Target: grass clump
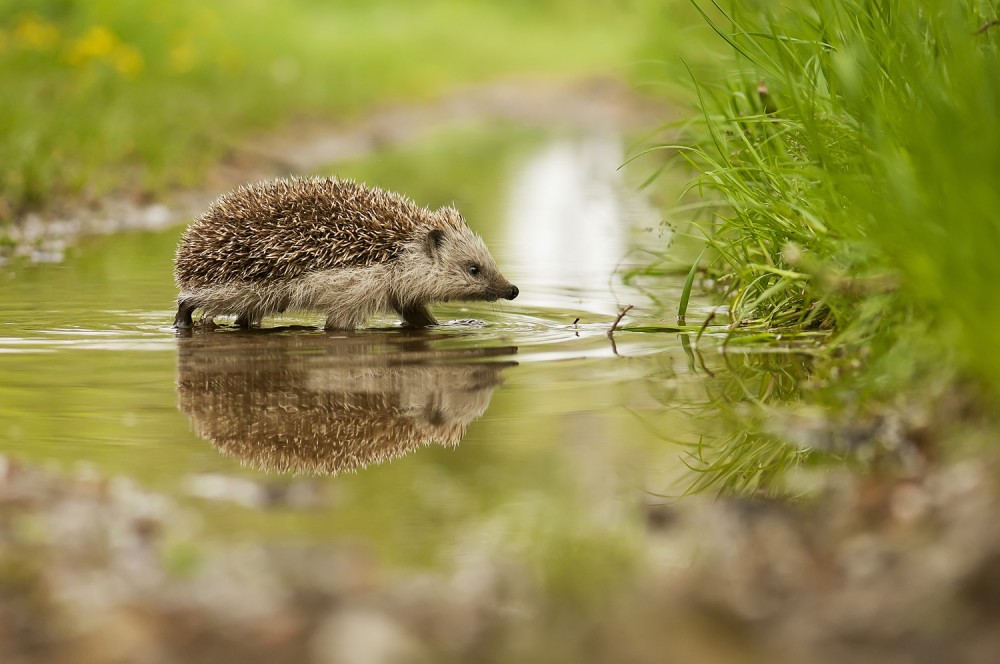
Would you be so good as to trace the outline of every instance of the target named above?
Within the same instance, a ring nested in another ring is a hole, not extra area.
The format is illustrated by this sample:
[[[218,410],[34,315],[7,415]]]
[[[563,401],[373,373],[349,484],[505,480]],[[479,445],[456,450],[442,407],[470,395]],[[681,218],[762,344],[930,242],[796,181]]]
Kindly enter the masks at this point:
[[[896,341],[914,330],[928,331],[940,353],[955,355],[961,365],[1000,395],[1000,310],[992,306],[994,285],[1000,281],[1000,104],[1000,2],[973,0],[928,4],[913,0],[792,0],[786,3],[739,2],[732,10],[716,3],[695,3],[732,55],[722,67],[701,66],[692,72],[704,120],[687,126],[685,140],[671,146],[686,157],[701,172],[693,186],[705,196],[696,226],[704,234],[708,249],[701,259],[701,268],[726,292],[734,326],[776,330],[824,328],[835,332],[834,345],[865,343],[891,353]]]
[[[653,148],[682,156],[698,172],[687,194],[695,194],[693,230],[700,243],[674,248],[693,260],[678,313],[683,320],[690,291],[701,283],[716,288],[726,303],[705,319],[700,330],[718,333],[720,323],[727,323],[727,347],[783,344],[805,333],[827,335],[806,376],[795,378],[793,393],[722,392],[710,413],[727,424],[707,428],[687,459],[696,476],[688,489],[744,493],[774,492],[785,469],[829,458],[872,464],[909,463],[928,443],[995,436],[993,406],[1000,397],[1000,311],[993,304],[1000,273],[1000,76],[1000,4],[995,0],[964,0],[931,4],[910,0],[790,0],[781,4],[750,0],[725,4],[708,0],[691,0],[706,25],[713,29],[718,58],[689,58],[684,73],[701,116],[671,129],[671,142]]]

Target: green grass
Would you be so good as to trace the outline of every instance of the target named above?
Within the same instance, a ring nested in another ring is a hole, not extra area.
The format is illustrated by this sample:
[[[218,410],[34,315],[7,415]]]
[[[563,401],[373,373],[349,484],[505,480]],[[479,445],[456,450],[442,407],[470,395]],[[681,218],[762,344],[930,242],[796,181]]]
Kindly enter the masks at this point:
[[[714,64],[698,62],[689,73],[703,113],[701,121],[684,125],[680,142],[666,146],[687,158],[701,173],[691,187],[703,196],[695,229],[704,236],[707,249],[699,266],[727,296],[735,328],[782,331],[806,328],[828,329],[834,334],[832,347],[872,346],[885,357],[901,346],[899,362],[922,367],[929,358],[911,355],[917,345],[903,340],[909,334],[929,335],[934,343],[922,345],[924,354],[954,357],[961,367],[1000,395],[1000,309],[992,305],[1000,275],[1000,120],[1000,26],[979,29],[1000,16],[1000,2],[968,0],[930,4],[909,0],[794,0],[784,3],[738,2],[733,9],[705,2],[696,2],[730,56]]]
[[[933,444],[932,456],[963,447],[963,439],[996,439],[996,418],[988,417],[1000,395],[1000,311],[995,304],[1000,271],[1000,59],[1000,2],[989,0],[925,3],[914,0],[810,0],[717,2],[692,0],[691,5],[713,33],[714,45],[668,46],[656,23],[644,50],[664,52],[663,76],[687,83],[693,118],[665,128],[668,140],[635,157],[644,160],[648,152],[687,162],[696,174],[670,219],[694,218],[680,240],[654,260],[648,271],[687,274],[676,330],[688,333],[693,346],[702,335],[726,331],[725,347],[740,344],[748,350],[785,345],[809,351],[816,359],[807,375],[785,383],[791,390],[770,391],[782,375],[768,369],[766,382],[740,379],[740,390],[722,390],[707,412],[702,438],[689,441],[690,490],[729,493],[781,493],[784,471],[803,464],[893,462],[895,444]],[[692,289],[712,287],[724,303],[706,320],[693,320],[686,307]],[[926,432],[906,430],[914,422],[934,423]],[[879,423],[902,421],[895,435]],[[972,414],[955,403],[977,404]]]
[[[306,113],[348,120],[382,102],[428,98],[455,84],[511,75],[556,75],[613,70],[629,62],[630,35],[640,17],[625,8],[598,2],[491,3],[450,0],[410,3],[388,1],[324,3],[311,0],[277,3],[224,0],[209,4],[185,0],[169,3],[51,0],[29,4],[0,0],[0,75],[4,82],[4,102],[0,107],[0,223],[65,196],[95,198],[111,190],[128,190],[140,195],[198,182],[206,169],[244,137]]]

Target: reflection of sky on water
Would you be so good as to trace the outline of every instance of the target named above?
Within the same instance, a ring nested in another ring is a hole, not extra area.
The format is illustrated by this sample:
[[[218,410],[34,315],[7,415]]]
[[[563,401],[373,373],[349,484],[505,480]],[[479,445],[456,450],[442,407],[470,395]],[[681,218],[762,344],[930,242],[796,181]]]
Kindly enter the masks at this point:
[[[615,300],[611,287],[611,275],[628,252],[628,231],[638,225],[656,225],[661,217],[616,167],[626,159],[621,137],[615,133],[594,133],[583,136],[557,138],[541,146],[512,176],[507,197],[506,235],[501,263],[510,266],[513,278],[521,287],[518,305],[574,307],[613,313]]]

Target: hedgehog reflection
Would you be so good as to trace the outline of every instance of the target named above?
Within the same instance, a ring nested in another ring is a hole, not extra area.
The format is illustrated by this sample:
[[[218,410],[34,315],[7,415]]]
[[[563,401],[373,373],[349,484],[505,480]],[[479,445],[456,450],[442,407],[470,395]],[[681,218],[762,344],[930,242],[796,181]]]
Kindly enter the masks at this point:
[[[195,432],[212,443],[224,454],[236,456],[245,464],[261,470],[329,474],[355,470],[397,458],[433,442],[454,447],[462,440],[470,423],[485,412],[494,390],[502,383],[501,370],[517,363],[490,358],[515,354],[516,347],[433,350],[425,339],[401,334],[360,333],[343,337],[309,334],[251,334],[210,332],[179,338],[178,383],[179,407],[190,419]]]

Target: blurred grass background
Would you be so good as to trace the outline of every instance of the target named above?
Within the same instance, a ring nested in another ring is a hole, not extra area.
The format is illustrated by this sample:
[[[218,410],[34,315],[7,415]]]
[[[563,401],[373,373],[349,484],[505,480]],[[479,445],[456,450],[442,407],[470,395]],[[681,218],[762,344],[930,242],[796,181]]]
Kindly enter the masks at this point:
[[[635,59],[635,38],[655,4],[644,0],[611,3],[603,0],[490,3],[478,1],[444,0],[410,3],[382,0],[329,3],[307,0],[279,3],[227,0],[206,4],[193,1],[124,3],[107,0],[0,0],[0,75],[4,82],[4,101],[0,108],[0,220],[9,220],[64,195],[95,198],[115,188],[140,195],[198,182],[206,167],[246,136],[305,114],[348,120],[382,102],[426,99],[459,84],[520,75],[561,76],[599,72],[624,74]]]

